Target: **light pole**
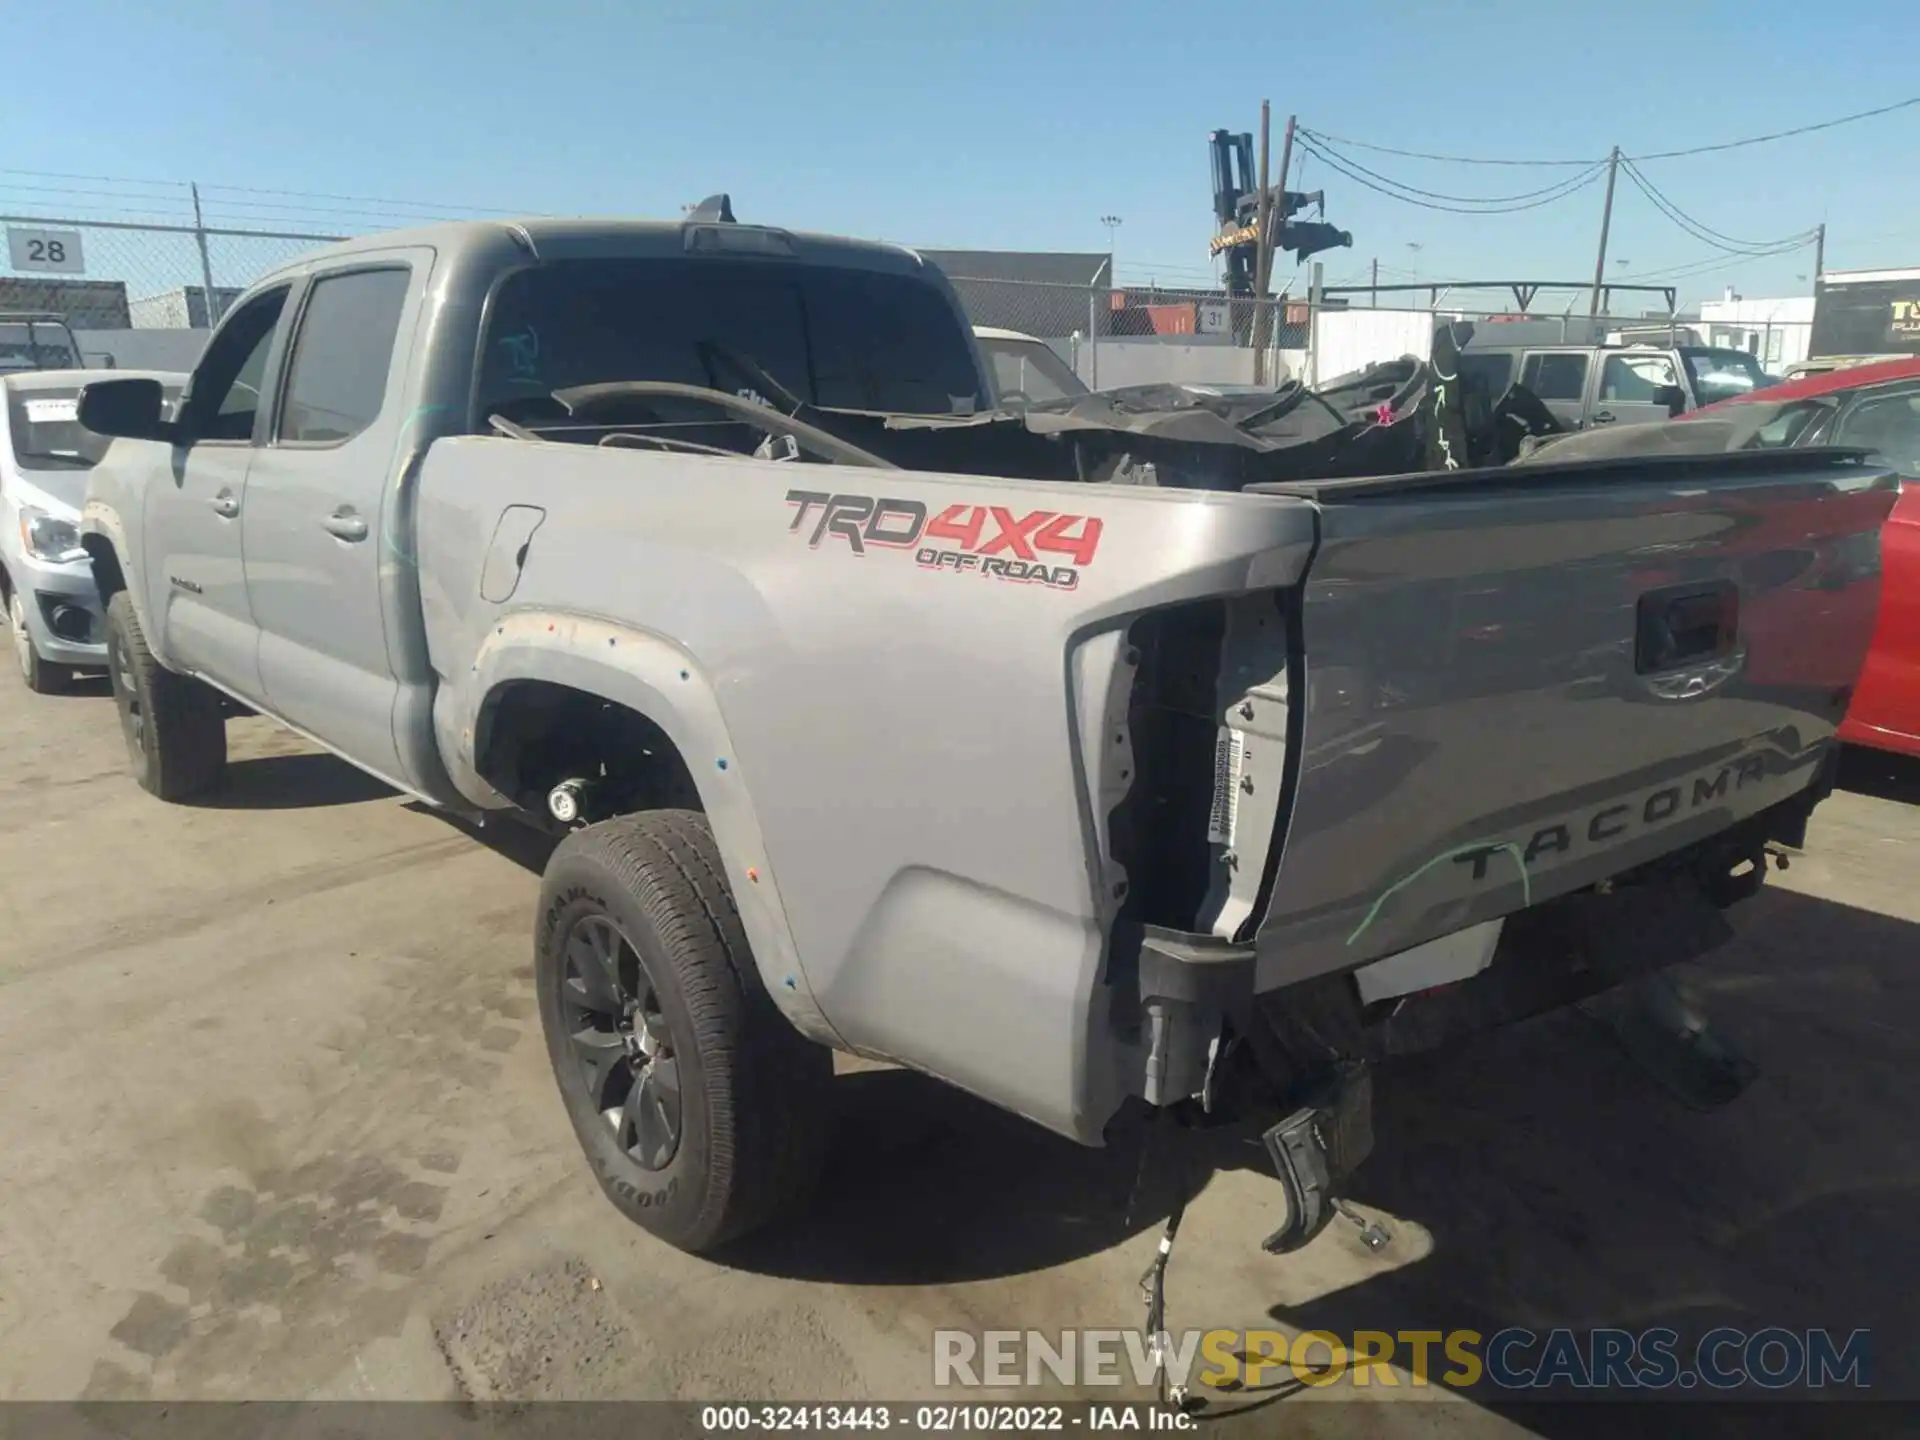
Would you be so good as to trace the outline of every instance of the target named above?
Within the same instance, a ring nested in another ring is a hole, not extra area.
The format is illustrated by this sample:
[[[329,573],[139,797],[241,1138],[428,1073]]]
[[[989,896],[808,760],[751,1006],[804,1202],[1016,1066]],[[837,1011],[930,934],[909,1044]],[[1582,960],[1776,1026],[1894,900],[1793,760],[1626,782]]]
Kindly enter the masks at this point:
[[[1109,262],[1108,271],[1108,284],[1110,289],[1117,285],[1117,276],[1115,272],[1115,232],[1122,223],[1122,218],[1112,214],[1100,216],[1100,223],[1107,228],[1109,236],[1108,255]]]

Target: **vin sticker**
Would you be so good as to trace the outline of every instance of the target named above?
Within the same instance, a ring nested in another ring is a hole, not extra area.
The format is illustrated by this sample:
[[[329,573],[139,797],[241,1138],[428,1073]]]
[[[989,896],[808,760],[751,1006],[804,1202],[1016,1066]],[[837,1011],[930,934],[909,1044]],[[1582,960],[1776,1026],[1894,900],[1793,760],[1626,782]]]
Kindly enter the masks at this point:
[[[1233,847],[1237,823],[1237,808],[1244,754],[1244,739],[1238,730],[1222,726],[1219,732],[1216,745],[1212,799],[1209,815],[1208,832],[1209,843]]]

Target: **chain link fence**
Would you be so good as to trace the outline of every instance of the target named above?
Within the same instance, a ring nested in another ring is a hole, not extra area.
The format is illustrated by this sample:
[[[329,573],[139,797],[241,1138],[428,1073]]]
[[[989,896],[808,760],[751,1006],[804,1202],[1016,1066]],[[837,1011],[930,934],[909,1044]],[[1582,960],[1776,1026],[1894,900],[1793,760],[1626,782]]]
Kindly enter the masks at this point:
[[[1306,305],[1285,299],[1231,299],[1216,291],[1120,286],[1085,286],[949,275],[969,318],[975,326],[1009,331],[1043,341],[1066,361],[1087,385],[1100,388],[1155,382],[1186,382],[1221,385],[1275,383],[1296,373],[1307,340]]]
[[[1046,342],[1088,385],[1099,389],[1158,381],[1224,385],[1275,384],[1290,378],[1314,385],[1405,354],[1428,359],[1436,326],[1449,321],[1469,321],[1488,338],[1521,340],[1528,345],[1630,343],[1744,350],[1768,373],[1776,375],[1808,356],[1811,322],[1796,318],[1688,319],[1658,315],[1589,317],[1586,292],[1556,308],[1538,307],[1526,312],[1447,302],[1444,286],[1435,286],[1437,303],[1419,306],[1367,305],[1364,295],[1282,296],[1264,300],[1229,298],[1217,290],[1052,284],[956,274],[949,276],[973,325],[1014,332]]]
[[[148,332],[210,329],[233,299],[254,280],[304,253],[343,237],[339,235],[187,224],[134,223],[25,214],[0,214],[7,244],[0,261],[0,313],[59,314],[76,333],[87,357],[130,356],[135,367],[151,356],[165,369],[194,353],[194,346],[162,348]]]

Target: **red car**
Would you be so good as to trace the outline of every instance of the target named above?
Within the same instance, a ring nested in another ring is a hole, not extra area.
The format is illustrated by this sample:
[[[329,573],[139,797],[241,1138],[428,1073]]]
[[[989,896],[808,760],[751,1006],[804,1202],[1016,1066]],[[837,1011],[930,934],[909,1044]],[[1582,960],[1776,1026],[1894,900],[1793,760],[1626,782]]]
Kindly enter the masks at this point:
[[[1882,593],[1872,645],[1839,736],[1845,741],[1920,757],[1920,357],[1916,357],[1867,364],[1803,378],[1706,407],[1694,414],[1723,413],[1732,406],[1761,403],[1780,408],[1752,443],[1786,445],[1828,444],[1869,448],[1908,478],[1881,535]]]

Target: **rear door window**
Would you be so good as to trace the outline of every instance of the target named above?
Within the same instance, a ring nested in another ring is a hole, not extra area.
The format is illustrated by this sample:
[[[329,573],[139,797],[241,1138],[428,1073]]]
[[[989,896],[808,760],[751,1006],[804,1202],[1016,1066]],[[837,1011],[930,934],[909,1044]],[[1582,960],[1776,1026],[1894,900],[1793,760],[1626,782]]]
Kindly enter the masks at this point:
[[[357,271],[319,278],[311,286],[294,340],[278,434],[283,443],[338,444],[365,430],[378,416],[384,400],[395,341],[411,275],[399,267]]]
[[[1540,399],[1546,401],[1578,402],[1584,397],[1589,357],[1585,352],[1537,352],[1527,356],[1522,375],[1522,383]]]

